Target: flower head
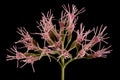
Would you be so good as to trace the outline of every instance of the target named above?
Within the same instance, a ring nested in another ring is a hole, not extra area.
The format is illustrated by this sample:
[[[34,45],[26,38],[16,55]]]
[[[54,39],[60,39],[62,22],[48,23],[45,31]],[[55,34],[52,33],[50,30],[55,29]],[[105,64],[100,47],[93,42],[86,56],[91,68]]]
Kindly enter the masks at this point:
[[[59,51],[61,46],[61,38],[60,40],[56,42],[52,45],[48,46],[49,48],[53,48],[55,50]]]
[[[31,36],[30,36],[28,32],[24,27],[20,27],[20,29],[19,27],[17,33],[21,35],[22,36],[21,40],[20,40],[15,43],[22,43],[23,41],[30,42],[33,40]]]
[[[23,46],[27,48],[27,52],[30,50],[36,50],[37,48],[37,47],[34,43],[34,42],[33,38],[32,38],[24,27],[23,28],[22,27],[18,28],[17,34],[18,33],[23,37],[18,41],[14,43],[21,43],[25,45],[26,46]]]
[[[94,29],[94,34],[95,34],[91,41],[90,42],[91,44],[95,44],[102,41],[103,42],[107,43],[108,42],[104,41],[110,37],[106,37],[107,33],[105,34],[103,34],[107,27],[106,25],[104,28],[102,24],[100,28],[99,31],[97,26],[96,30],[94,27],[93,31]],[[97,32],[98,32],[98,33],[97,34]]]
[[[11,50],[6,49],[8,50],[8,51],[14,54],[13,56],[9,55],[7,55],[7,60],[10,60],[17,59],[17,68],[19,66],[18,61],[27,57],[22,53],[17,50],[17,46],[12,46],[14,47],[10,48]]]
[[[84,27],[82,23],[80,25],[80,29],[76,31],[77,35],[77,37],[76,41],[79,45],[82,41],[86,41],[88,39],[84,38],[88,36],[87,35],[92,31],[88,30],[88,31],[84,33]]]
[[[47,40],[51,39],[50,38],[50,36],[48,32],[44,32],[46,33],[41,33],[42,39]]]
[[[87,44],[86,41],[88,39],[84,38],[88,36],[87,35],[91,32],[90,30],[85,33],[83,33],[84,29],[84,28],[81,27],[80,30],[82,31],[78,32],[77,30],[77,37],[76,42],[80,43],[81,42],[84,40],[86,42],[81,44],[82,46],[81,50],[79,50],[79,51],[76,58],[80,57],[81,58],[85,56],[85,53],[86,55],[88,51],[93,51],[92,48],[92,47],[98,43],[102,44],[100,43],[103,42],[108,43],[104,40],[110,37],[106,37],[107,34],[103,34],[106,28],[107,28],[106,25],[103,29],[103,24],[98,31],[98,26],[95,30],[95,28],[93,29],[94,33],[94,35],[92,39],[87,41],[89,42]],[[103,55],[99,53],[103,52],[101,53],[111,52],[109,51],[107,51],[105,52],[106,48],[98,51],[97,52],[97,53],[93,55],[95,55],[101,56]]]
[[[17,33],[21,35],[22,36],[21,39],[14,43],[21,43],[25,45],[21,48],[23,48],[27,49],[24,53],[17,50],[17,46],[14,46],[8,50],[10,52],[14,54],[12,55],[7,55],[7,60],[12,60],[16,59],[17,61],[17,67],[19,66],[18,63],[19,62],[24,62],[24,63],[20,68],[24,67],[27,64],[31,64],[34,73],[35,71],[33,64],[38,60],[41,60],[42,57],[47,56],[51,63],[51,58],[57,60],[60,65],[62,70],[60,71],[64,71],[65,67],[71,62],[77,59],[83,58],[85,59],[89,59],[94,58],[101,57],[105,58],[112,50],[108,49],[112,46],[101,48],[101,43],[103,46],[102,42],[109,44],[105,41],[110,37],[106,37],[107,33],[105,33],[105,31],[107,27],[102,25],[101,26],[100,28],[97,27],[90,30],[85,31],[85,26],[83,26],[83,23],[80,24],[79,29],[75,30],[75,27],[77,23],[78,17],[78,15],[84,12],[85,11],[85,7],[80,10],[79,11],[75,5],[71,5],[73,6],[71,8],[68,3],[68,6],[62,5],[64,6],[62,6],[64,10],[61,12],[61,16],[58,21],[58,24],[56,25],[53,24],[53,19],[54,17],[52,13],[51,14],[51,10],[47,12],[47,14],[46,16],[43,12],[42,14],[42,18],[39,23],[38,21],[38,25],[37,28],[41,31],[38,33],[32,33],[34,34],[38,34],[44,40],[44,44],[43,47],[39,47],[39,45],[30,35],[27,30],[23,27],[18,28],[18,29]],[[94,50],[96,46],[94,46],[98,44],[99,44],[99,48],[98,50]],[[63,78],[64,74],[63,76],[62,74],[62,80]],[[20,50],[22,49],[20,48],[19,48]],[[89,36],[90,34],[90,38]],[[60,27],[57,27],[58,26]],[[62,73],[63,75],[63,72]]]
[[[8,58],[20,60],[21,59],[26,58],[26,56],[22,53],[18,51],[16,46],[13,46],[11,49],[10,47],[11,51],[7,49],[7,50],[15,55],[16,56],[11,57],[13,56],[10,57],[9,55]],[[6,59],[9,60],[11,59]]]
[[[64,11],[65,9],[66,15],[66,19],[63,19],[66,21],[67,19],[67,26],[68,24],[67,29],[69,34],[71,34],[72,33],[74,29],[78,18],[77,19],[77,15],[82,13],[86,10],[83,8],[82,9],[78,11],[78,10],[75,5],[72,5],[72,10],[70,10],[70,8],[69,3],[67,8],[64,4],[63,7]]]
[[[54,17],[53,17],[53,14],[51,13],[51,10],[48,12],[46,17],[44,13],[42,13],[42,20],[41,19],[39,24],[41,28],[39,28],[40,30],[44,32],[49,32],[55,26],[53,25],[52,21]],[[42,29],[41,29],[42,28]]]
[[[20,68],[24,67],[26,64],[31,64],[33,71],[34,72],[35,72],[34,65],[33,67],[34,62],[38,60],[36,57],[32,56],[28,56],[28,58],[27,56],[25,60],[22,60],[22,62],[25,62],[24,65],[23,64]]]
[[[41,18],[40,22],[37,22],[39,26],[36,27],[42,32],[40,33],[34,33],[36,34],[40,34],[41,36],[41,33],[49,33],[54,27],[53,22],[52,24],[53,18],[54,18],[52,12],[51,14],[51,10],[49,11],[48,12],[46,16],[43,12],[42,15],[42,20]]]
[[[112,46],[108,46],[110,47],[105,47],[107,48],[104,47],[96,51],[94,51],[93,55],[92,53],[93,58],[101,57],[106,58],[108,56],[106,54],[112,53],[110,52],[113,51],[108,49]],[[101,47],[101,46],[100,45],[100,47]]]
[[[75,5],[72,5],[72,10],[70,10],[70,8],[69,3],[67,8],[64,4],[63,7],[64,11],[65,10],[68,20],[69,24],[73,23],[77,15],[82,13],[86,10],[83,8],[82,9],[78,11],[78,10]]]
[[[62,11],[61,14],[60,20],[59,21],[60,31],[63,31],[67,22],[66,12]]]
[[[45,46],[42,50],[41,48],[41,54],[39,58],[40,59],[44,56],[48,56],[48,57],[51,63],[50,53],[51,54],[53,54],[53,51],[50,49],[46,47]]]
[[[43,12],[42,15],[42,20],[41,18],[40,22],[37,22],[39,26],[36,27],[40,30],[40,33],[33,33],[36,34],[43,36],[42,37],[42,39],[46,40],[44,41],[50,40],[51,42],[50,35],[50,31],[54,28],[53,21],[52,23],[54,16],[53,18],[53,14],[51,13],[51,9],[50,12],[49,10],[46,16]]]
[[[58,61],[61,57],[65,57],[63,58],[67,59],[71,57],[69,52],[67,50],[63,49],[62,48],[60,56],[58,56]]]

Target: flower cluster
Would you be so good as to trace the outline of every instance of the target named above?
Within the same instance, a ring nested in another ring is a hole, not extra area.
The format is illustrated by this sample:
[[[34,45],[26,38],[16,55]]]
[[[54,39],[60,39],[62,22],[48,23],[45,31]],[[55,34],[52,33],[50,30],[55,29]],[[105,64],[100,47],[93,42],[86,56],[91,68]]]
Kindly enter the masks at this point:
[[[63,5],[63,11],[61,12],[61,16],[59,20],[58,21],[59,26],[55,26],[57,25],[53,24],[53,20],[56,20],[51,11],[52,10],[48,11],[47,15],[46,16],[43,12],[42,14],[42,18],[38,24],[37,28],[41,31],[40,32],[36,32],[32,34],[37,34],[41,36],[44,41],[44,46],[42,46],[40,47],[38,42],[33,39],[27,30],[23,27],[18,28],[18,29],[17,33],[21,35],[22,36],[21,39],[14,43],[16,45],[9,49],[6,49],[10,52],[14,54],[12,55],[7,55],[7,60],[11,60],[16,59],[17,61],[17,67],[19,67],[21,68],[27,64],[31,64],[32,66],[33,72],[35,72],[35,70],[33,66],[34,62],[40,60],[42,57],[47,56],[51,62],[51,58],[52,58],[56,60],[62,65],[64,65],[64,59],[66,63],[67,62],[70,60],[72,61],[73,60],[84,58],[88,59],[88,57],[90,57],[89,59],[100,57],[106,57],[106,54],[108,54],[113,50],[109,50],[111,46],[106,47],[102,47],[102,43],[108,44],[109,43],[105,41],[110,37],[107,37],[107,33],[105,33],[107,26],[105,26],[101,25],[99,29],[99,27],[94,27],[93,29],[85,31],[85,26],[81,23],[78,30],[75,30],[75,27],[77,23],[78,17],[78,15],[84,12],[85,11],[85,7],[80,10],[79,11],[75,5],[74,6],[73,4],[71,9],[69,5],[67,6]],[[94,48],[93,48],[95,45],[99,45],[99,49],[98,50],[94,50]],[[17,47],[18,44],[22,44],[25,45],[21,47]],[[23,65],[19,65],[19,62],[24,62],[24,64]],[[23,48],[27,49],[25,50],[27,51],[22,51]],[[89,35],[93,37],[92,38],[88,38]],[[73,33],[75,33],[76,37],[73,36]],[[71,53],[72,50],[74,50],[74,53]],[[77,54],[75,55],[73,57],[73,54]],[[74,37],[75,39],[72,38]]]

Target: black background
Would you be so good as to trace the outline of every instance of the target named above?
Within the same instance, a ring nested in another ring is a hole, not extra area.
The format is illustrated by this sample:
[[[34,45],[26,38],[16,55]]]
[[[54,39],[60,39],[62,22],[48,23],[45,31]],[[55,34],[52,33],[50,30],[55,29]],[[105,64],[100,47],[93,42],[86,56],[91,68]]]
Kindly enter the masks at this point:
[[[112,49],[113,49],[112,53],[108,55],[109,56],[105,59],[101,59],[83,60],[78,60],[74,62],[71,63],[66,69],[66,80],[84,80],[88,79],[90,80],[107,79],[111,78],[112,80],[116,80],[118,77],[117,72],[119,72],[118,66],[120,62],[119,61],[119,51],[117,45],[119,45],[119,31],[117,23],[117,18],[118,18],[117,14],[119,9],[117,9],[118,7],[115,1],[102,0],[25,0],[15,0],[17,1],[11,0],[5,0],[3,1],[1,0],[0,5],[0,80],[7,80],[7,78],[10,80],[24,80],[28,79],[33,80],[60,80],[60,68],[58,64],[53,59],[51,63],[50,63],[48,59],[49,58],[44,58],[41,60],[35,63],[35,67],[36,71],[37,72],[33,73],[30,65],[26,65],[25,67],[21,69],[17,69],[16,66],[16,61],[12,61],[8,62],[5,61],[5,57],[7,53],[6,49],[13,45],[14,41],[16,41],[20,38],[18,34],[16,33],[17,27],[19,27],[24,26],[28,31],[33,32],[37,31],[36,25],[36,21],[39,21],[41,18],[41,12],[47,13],[48,10],[52,9],[52,11],[57,19],[59,19],[62,8],[61,6],[64,4],[73,4],[77,5],[78,9],[80,9],[84,6],[86,8],[86,12],[80,15],[80,18],[78,23],[83,22],[86,26],[88,29],[98,25],[99,27],[102,23],[103,24],[108,26],[107,32],[108,32],[110,37],[111,37],[108,42],[112,45]]]

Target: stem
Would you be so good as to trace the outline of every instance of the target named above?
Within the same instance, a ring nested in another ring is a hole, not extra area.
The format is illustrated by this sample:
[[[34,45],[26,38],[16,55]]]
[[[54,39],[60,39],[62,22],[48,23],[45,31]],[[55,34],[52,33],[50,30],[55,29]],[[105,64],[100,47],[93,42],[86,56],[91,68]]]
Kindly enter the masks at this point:
[[[72,58],[68,61],[65,63],[65,61],[64,57],[61,57],[61,61],[58,61],[58,62],[61,67],[61,80],[65,80],[65,69],[68,64],[77,59]],[[51,55],[50,57],[56,60],[57,62],[57,58]]]
[[[75,58],[71,59],[65,63],[64,67],[65,65],[65,67],[70,63],[76,59],[73,59]]]
[[[61,80],[65,80],[65,66],[61,66]]]
[[[61,61],[57,61],[58,59],[55,57],[51,55],[49,56],[52,58],[58,62],[61,67],[63,65],[59,62]]]
[[[70,63],[76,59],[70,59],[68,62],[64,63],[64,58],[61,58],[62,63],[61,68],[61,80],[65,80],[65,69],[69,63]]]
[[[67,33],[67,32],[66,30],[62,38],[62,49],[64,49],[64,44]]]
[[[62,62],[61,69],[61,80],[65,80],[65,61],[64,57],[61,57],[61,64]]]
[[[71,41],[72,37],[72,35],[71,35],[69,36],[68,37],[67,43],[65,48],[66,49]]]

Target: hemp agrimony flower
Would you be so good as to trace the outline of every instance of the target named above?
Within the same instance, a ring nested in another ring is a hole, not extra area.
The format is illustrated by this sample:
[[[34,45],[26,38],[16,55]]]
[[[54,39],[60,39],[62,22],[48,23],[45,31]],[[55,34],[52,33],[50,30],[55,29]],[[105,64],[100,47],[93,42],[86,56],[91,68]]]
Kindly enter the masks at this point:
[[[111,45],[109,46],[108,42],[105,40],[109,38],[109,37],[105,31],[107,28],[107,26],[100,25],[102,26],[98,27],[94,27],[93,29],[85,30],[85,27],[83,23],[80,24],[80,26],[76,26],[80,28],[76,30],[75,28],[77,23],[77,21],[79,18],[78,14],[79,15],[84,12],[85,12],[85,8],[83,8],[80,10],[79,11],[75,5],[70,6],[68,3],[68,6],[62,5],[63,9],[61,13],[61,16],[58,21],[58,25],[54,25],[56,24],[52,22],[55,20],[56,20],[51,10],[47,12],[47,14],[42,13],[42,18],[38,23],[37,29],[38,27],[39,31],[32,34],[38,35],[44,40],[44,44],[43,46],[38,43],[29,33],[25,28],[25,27],[19,27],[17,33],[21,35],[21,36],[20,40],[16,41],[14,46],[7,50],[14,54],[8,55],[7,56],[7,60],[11,60],[16,59],[17,61],[17,67],[23,68],[26,64],[31,64],[34,73],[35,71],[34,67],[33,65],[35,61],[39,61],[40,60],[45,56],[47,56],[51,63],[51,59],[55,59],[59,64],[61,67],[61,80],[64,80],[65,78],[64,74],[66,66],[71,62],[75,60],[82,59],[82,58],[87,59],[97,58],[99,57],[106,58],[107,56],[107,54],[111,53],[112,50],[110,49]],[[99,50],[94,49],[95,45],[99,45],[97,49]],[[16,46],[19,44],[23,44],[23,46],[21,47]],[[23,48],[27,49],[23,52]],[[107,45],[108,45],[108,47],[104,47]],[[24,63],[23,65],[19,63]],[[76,37],[74,37],[75,34]]]

